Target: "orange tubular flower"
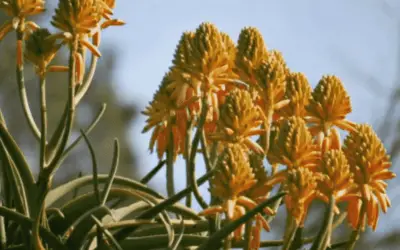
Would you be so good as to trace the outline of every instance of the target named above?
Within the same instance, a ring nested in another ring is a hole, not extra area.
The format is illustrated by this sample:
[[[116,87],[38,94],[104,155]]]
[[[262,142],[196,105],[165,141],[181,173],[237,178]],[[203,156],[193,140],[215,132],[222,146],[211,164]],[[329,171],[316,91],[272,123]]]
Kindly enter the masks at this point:
[[[312,98],[307,108],[310,116],[305,119],[313,125],[310,129],[312,135],[316,135],[321,132],[327,135],[330,128],[334,126],[344,130],[351,131],[354,129],[355,124],[345,119],[347,114],[349,114],[352,110],[350,99],[342,83],[338,77],[334,76],[324,76],[319,82],[312,94]]]
[[[176,106],[176,104],[170,97],[170,93],[167,89],[167,85],[171,83],[170,74],[166,74],[163,79],[158,91],[155,94],[153,100],[142,113],[148,117],[146,123],[148,124],[144,127],[143,132],[147,132],[154,127],[149,147],[152,152],[156,141],[157,143],[157,156],[161,159],[166,151],[169,144],[171,132],[172,133],[174,146],[174,159],[179,154],[184,152],[187,121],[187,117],[184,109],[185,105],[184,103],[181,107]]]
[[[323,177],[319,185],[319,189],[325,196],[322,197],[326,203],[330,201],[327,197],[332,195],[335,197],[335,201],[337,202],[347,201],[354,198],[358,197],[356,190],[357,186],[354,182],[352,173],[346,157],[342,150],[330,150],[326,152],[322,158],[321,164],[318,167],[318,171],[322,173]],[[337,208],[336,207],[336,212],[339,212]]]
[[[267,49],[262,36],[258,29],[251,27],[245,27],[241,32],[239,36],[237,49],[236,64],[236,70],[241,80],[251,85],[255,85],[256,81],[255,70],[259,68],[259,67],[263,61],[267,61],[268,57]]]
[[[295,221],[298,226],[303,227],[307,214],[309,206],[313,200],[320,196],[319,192],[317,190],[318,181],[322,178],[318,173],[311,172],[308,168],[296,168],[288,171],[287,179],[283,187],[287,194],[285,197],[285,203],[289,213],[292,215]]]
[[[308,106],[311,95],[312,90],[310,85],[305,75],[301,73],[289,73],[286,77],[286,91],[284,99],[290,100],[290,103],[286,106],[278,110],[277,111],[277,116],[286,118],[291,116],[306,117],[307,112],[306,111],[306,107]]]
[[[225,213],[227,220],[233,220],[244,215],[246,210],[250,210],[257,206],[257,203],[244,194],[257,183],[254,175],[253,170],[250,166],[248,154],[238,145],[230,145],[224,153],[220,166],[217,166],[218,170],[211,179],[211,186],[210,190],[212,195],[220,199],[223,204],[211,207],[201,212],[202,215],[209,215],[217,213]],[[243,233],[244,224],[235,231],[235,238],[240,239]],[[256,216],[257,220],[263,220],[262,224],[265,229],[269,230],[268,224],[262,216]],[[274,213],[268,208],[263,211],[270,215]]]
[[[169,88],[174,89],[171,96],[177,101],[178,105],[188,99],[193,95],[201,97],[207,97],[210,108],[207,121],[214,120],[218,120],[218,111],[221,100],[226,95],[227,85],[233,81],[236,77],[233,71],[236,49],[232,40],[225,34],[221,32],[213,25],[209,23],[203,23],[197,29],[195,33],[187,32],[183,34],[176,50],[173,62],[173,76],[174,81]],[[197,113],[201,103],[197,103],[197,107],[192,105],[191,111]]]
[[[281,164],[285,165],[289,168],[298,167],[305,167],[314,168],[319,164],[321,151],[318,146],[313,142],[313,138],[308,129],[304,120],[299,117],[292,116],[286,119],[274,122],[271,129],[270,148],[267,158],[270,164]]]
[[[384,214],[390,206],[390,201],[386,193],[387,184],[385,180],[393,179],[396,175],[388,169],[392,164],[381,141],[369,125],[365,124],[362,125],[357,125],[355,129],[345,138],[343,150],[349,162],[350,168],[354,175],[355,184],[358,184],[359,193],[361,194],[361,199],[352,199],[348,206],[348,219],[353,228],[358,229],[364,229],[365,218],[369,226],[375,231],[379,215],[379,204]]]
[[[255,142],[251,140],[251,136],[263,134],[264,130],[260,129],[260,126],[263,122],[261,111],[257,108],[255,108],[250,94],[244,90],[235,89],[228,96],[224,105],[222,106],[221,111],[220,118],[217,123],[217,132],[209,135],[210,139],[222,142],[224,144],[238,144],[247,149],[250,149],[259,154],[263,154],[264,152],[262,148]]]

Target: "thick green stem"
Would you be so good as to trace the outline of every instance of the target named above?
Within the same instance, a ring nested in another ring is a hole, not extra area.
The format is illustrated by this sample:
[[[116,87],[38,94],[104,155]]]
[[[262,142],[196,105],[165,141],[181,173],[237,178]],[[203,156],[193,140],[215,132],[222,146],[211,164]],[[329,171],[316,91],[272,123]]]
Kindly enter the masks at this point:
[[[167,189],[167,193],[168,197],[174,196],[175,192],[174,173],[174,146],[175,148],[172,128],[169,133],[169,137],[167,151],[167,162],[166,173]]]
[[[34,136],[39,141],[41,136],[37,125],[33,117],[30,107],[26,90],[24,76],[23,55],[23,35],[22,26],[21,26],[23,21],[21,19],[21,23],[18,28],[16,32],[17,36],[17,56],[16,75],[18,86],[20,98],[24,114],[28,122],[29,127],[31,130]]]
[[[186,113],[188,118],[187,124],[187,128],[185,138],[185,144],[184,155],[186,167],[186,185],[188,188],[191,184],[190,177],[191,179],[190,172],[190,167],[189,160],[191,153],[191,146],[193,123],[191,116],[190,118],[190,113],[188,109],[186,109]],[[192,205],[192,195],[193,194],[189,193],[186,198],[185,203],[187,207],[191,207]]]
[[[46,94],[46,83],[45,76],[41,74],[40,79],[40,99],[41,107],[40,105],[41,111],[41,125],[40,152],[40,169],[42,170],[46,167],[45,164],[46,164],[45,159],[46,150],[47,138],[47,115]]]
[[[286,228],[284,243],[282,250],[287,250],[291,249],[292,244],[294,241],[296,234],[297,231],[299,227],[298,226],[291,215],[288,215],[287,223]]]
[[[334,196],[332,195],[331,195],[329,204],[326,211],[325,215],[325,219],[317,237],[311,249],[312,250],[325,250],[330,242],[330,234],[332,230],[332,225],[334,216],[335,200]]]

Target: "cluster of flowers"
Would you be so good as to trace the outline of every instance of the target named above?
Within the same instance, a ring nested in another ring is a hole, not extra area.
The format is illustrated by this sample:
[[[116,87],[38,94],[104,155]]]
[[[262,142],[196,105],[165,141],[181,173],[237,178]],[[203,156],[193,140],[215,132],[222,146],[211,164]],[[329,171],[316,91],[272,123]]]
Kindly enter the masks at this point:
[[[61,72],[68,71],[68,67],[53,65],[49,65],[52,60],[62,45],[67,44],[73,45],[74,40],[78,42],[79,52],[74,55],[76,60],[76,74],[77,82],[80,83],[84,74],[85,66],[84,62],[86,49],[90,50],[96,57],[102,56],[98,49],[100,42],[100,31],[110,26],[122,25],[125,23],[118,19],[112,19],[113,9],[115,6],[115,0],[60,0],[51,24],[62,31],[52,35],[49,30],[45,28],[40,28],[37,24],[32,21],[26,21],[27,17],[45,12],[45,0],[0,0],[0,9],[4,10],[12,19],[4,23],[0,28],[0,40],[4,38],[8,33],[15,30],[23,36],[18,38],[17,45],[17,61],[18,65],[22,66],[24,57],[35,65],[38,74],[43,75],[47,72]],[[26,48],[25,53],[23,53],[23,41],[26,41]],[[88,40],[92,39],[93,43]]]
[[[185,32],[179,41],[170,70],[165,76],[153,99],[143,113],[149,118],[143,132],[153,129],[150,145],[152,151],[156,145],[158,157],[162,159],[172,141],[174,160],[178,154],[184,156],[189,120],[199,123],[201,114],[205,113],[204,131],[208,143],[215,145],[222,159],[217,166],[218,170],[212,177],[210,191],[213,197],[217,197],[220,203],[201,212],[204,216],[223,212],[227,219],[236,219],[267,198],[272,188],[279,183],[287,194],[284,199],[285,206],[297,225],[303,226],[311,202],[318,199],[328,203],[332,197],[336,203],[347,203],[348,221],[353,229],[364,229],[366,223],[375,230],[380,210],[386,212],[390,204],[386,191],[387,181],[396,175],[387,169],[392,165],[382,143],[368,124],[356,124],[345,119],[352,110],[350,99],[340,79],[335,76],[324,76],[313,90],[304,74],[289,70],[280,52],[268,50],[259,31],[251,27],[242,29],[236,46],[227,34],[219,31],[213,24],[203,23],[193,32]],[[262,213],[253,219],[252,238],[252,248],[258,248],[262,228],[269,231],[269,224]],[[271,174],[267,173],[262,163],[265,157],[271,166]],[[243,235],[243,226],[235,231],[235,238],[240,239]],[[339,129],[349,132],[342,144]],[[267,207],[264,214],[272,215],[276,212]],[[335,212],[340,212],[336,205]]]

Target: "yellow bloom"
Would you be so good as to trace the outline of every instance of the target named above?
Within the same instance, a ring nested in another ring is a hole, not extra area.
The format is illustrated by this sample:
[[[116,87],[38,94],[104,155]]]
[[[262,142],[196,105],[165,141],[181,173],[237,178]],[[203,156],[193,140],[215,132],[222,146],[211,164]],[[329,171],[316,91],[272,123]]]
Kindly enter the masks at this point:
[[[322,173],[323,177],[319,185],[319,189],[327,198],[332,194],[335,198],[336,202],[346,201],[358,196],[355,193],[357,187],[354,183],[353,174],[350,170],[350,166],[349,165],[346,157],[342,150],[330,150],[323,155],[321,163],[318,167],[318,171]],[[324,201],[329,202],[329,200],[327,199]]]
[[[241,32],[238,40],[236,62],[237,71],[240,77],[240,79],[249,84],[256,84],[255,70],[259,68],[260,64],[268,59],[268,54],[267,49],[262,36],[258,29],[251,27],[245,27]]]
[[[301,73],[289,73],[286,77],[286,90],[284,99],[290,100],[290,103],[286,106],[276,111],[279,117],[283,117],[298,116],[303,118],[307,115],[306,108],[310,101],[312,89],[305,75]]]
[[[289,170],[287,175],[287,179],[284,183],[284,191],[288,192],[285,197],[285,201],[286,207],[295,220],[298,226],[303,226],[306,218],[309,206],[313,200],[319,196],[317,189],[318,182],[322,177],[318,174],[313,172],[306,168],[298,168]]]
[[[284,100],[284,96],[286,88],[286,75],[289,73],[281,53],[277,51],[271,51],[269,55],[267,60],[262,62],[259,67],[256,71],[256,75],[257,83],[254,87],[258,92],[260,100],[262,107],[266,112],[271,109],[276,110],[283,107],[289,101]]]
[[[271,129],[270,150],[267,155],[267,158],[270,164],[281,164],[285,165],[289,168],[298,167],[307,167],[314,168],[319,164],[320,158],[320,150],[319,146],[315,144],[304,120],[299,117],[292,116],[286,119],[274,122]]]
[[[55,39],[51,39],[51,33],[46,29],[38,29],[28,36],[26,43],[26,47],[25,54],[26,59],[31,62],[37,67],[38,73],[43,74],[51,61],[54,57],[61,46],[61,44],[57,44]]]
[[[218,120],[218,110],[222,96],[226,94],[227,84],[231,83],[235,76],[233,72],[235,52],[236,49],[232,40],[225,34],[219,31],[213,24],[207,23],[203,23],[197,29],[195,33],[187,32],[183,34],[176,50],[173,62],[172,76],[175,81],[168,87],[172,90],[172,97],[176,99],[178,105],[188,99],[188,92],[193,93],[197,96],[206,96],[208,103],[211,107],[208,120],[214,119]]]
[[[183,106],[181,107],[176,106],[176,104],[170,97],[170,93],[167,89],[168,83],[169,85],[171,81],[169,72],[164,77],[162,82],[152,101],[142,113],[148,117],[143,132],[147,132],[154,127],[149,147],[152,152],[156,141],[157,143],[157,153],[160,160],[166,151],[170,141],[170,136],[172,132],[174,147],[174,159],[179,154],[184,152],[185,141],[187,122],[187,117]]]
[[[355,124],[345,119],[347,114],[349,114],[352,110],[350,99],[342,83],[338,77],[334,76],[324,76],[319,82],[312,94],[312,98],[308,107],[307,108],[310,117],[306,120],[313,125],[310,129],[313,135],[317,135],[320,132],[327,132],[332,126],[336,126],[344,130],[350,131],[354,129]]]
[[[219,166],[217,166],[218,170],[211,179],[211,185],[210,190],[213,195],[221,200],[221,205],[216,205],[205,210],[200,213],[202,215],[209,215],[217,213],[225,213],[227,219],[232,220],[236,219],[244,215],[246,211],[254,208],[258,205],[256,202],[245,195],[247,191],[253,187],[256,183],[256,181],[253,170],[250,166],[249,157],[247,153],[238,145],[230,145],[224,153],[223,158]],[[262,227],[269,231],[269,226],[266,220],[259,213],[255,218]],[[235,238],[240,239],[243,233],[244,224],[235,231]],[[269,215],[274,213],[267,207],[264,212]]]
[[[44,6],[45,2],[44,0],[1,0],[0,3],[0,9],[4,10],[8,16],[22,18],[29,16],[34,15],[41,13],[45,10]]]
[[[222,142],[224,144],[238,144],[247,149],[250,149],[259,154],[263,154],[263,149],[258,144],[251,140],[251,136],[262,134],[264,131],[260,129],[260,126],[263,122],[261,111],[255,107],[252,99],[249,93],[244,90],[235,89],[227,97],[225,104],[222,106],[220,114],[221,118],[217,121],[217,132],[209,135],[209,138]]]
[[[98,25],[102,18],[103,4],[100,4],[100,1],[96,0],[59,0],[58,6],[55,14],[51,23],[57,28],[66,32],[68,32],[74,35],[88,34],[94,30]]]
[[[354,175],[354,179],[358,186],[361,199],[353,199],[348,208],[349,220],[353,228],[363,228],[366,215],[367,223],[374,231],[377,225],[379,214],[379,204],[384,213],[390,205],[390,201],[386,193],[387,184],[384,180],[393,179],[396,175],[388,169],[391,165],[390,159],[380,139],[369,125],[364,124],[362,125],[357,125],[355,129],[345,138],[343,150],[347,157],[351,170]]]

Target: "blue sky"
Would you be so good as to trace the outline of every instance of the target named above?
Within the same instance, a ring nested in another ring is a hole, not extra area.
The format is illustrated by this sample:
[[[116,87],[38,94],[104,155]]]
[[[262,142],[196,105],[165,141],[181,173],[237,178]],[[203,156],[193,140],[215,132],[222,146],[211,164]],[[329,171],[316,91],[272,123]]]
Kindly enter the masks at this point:
[[[373,123],[380,118],[396,74],[397,50],[399,22],[392,13],[400,11],[400,1],[386,1],[389,5],[385,6],[382,0],[340,0],[332,1],[310,0],[295,1],[237,0],[205,0],[201,1],[175,0],[145,0],[141,1],[129,0],[118,0],[114,15],[128,22],[126,26],[107,30],[103,36],[104,43],[114,47],[118,54],[117,66],[114,73],[116,86],[123,102],[134,103],[142,110],[149,101],[171,63],[174,51],[182,32],[195,29],[201,22],[208,21],[216,24],[219,29],[229,34],[236,41],[241,29],[246,26],[255,26],[261,31],[268,48],[280,50],[292,71],[302,71],[314,87],[323,74],[334,74],[340,77],[352,98],[353,112],[349,117],[352,121]],[[151,169],[157,162],[156,155],[150,155],[147,147],[150,134],[140,134],[145,119],[141,116],[132,127],[131,135],[143,174]],[[157,179],[159,190],[164,191],[163,173]],[[378,231],[383,232],[391,227],[378,226]],[[388,218],[395,219],[394,210]],[[179,164],[176,169],[183,169],[183,165]]]

